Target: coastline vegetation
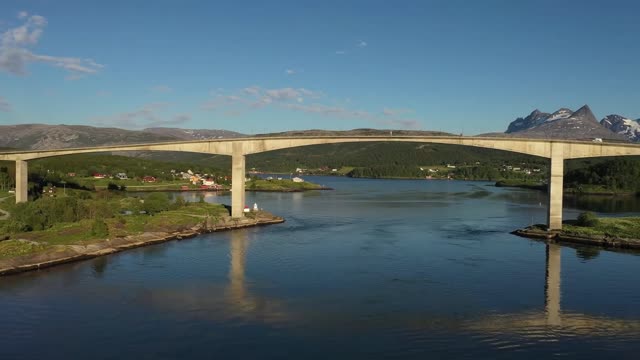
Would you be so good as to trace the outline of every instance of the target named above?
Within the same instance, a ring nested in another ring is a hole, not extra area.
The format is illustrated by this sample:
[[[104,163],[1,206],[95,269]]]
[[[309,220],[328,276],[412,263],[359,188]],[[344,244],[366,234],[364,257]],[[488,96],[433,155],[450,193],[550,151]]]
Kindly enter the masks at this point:
[[[143,198],[129,197],[114,191],[100,191],[96,193],[85,191],[77,191],[66,196],[46,197],[25,203],[14,204],[7,209],[11,214],[10,219],[0,222],[0,259],[51,249],[59,245],[85,245],[111,238],[117,238],[149,232],[173,232],[188,229],[201,223],[208,217],[215,219],[228,215],[228,210],[222,205],[202,202],[189,203],[178,197],[173,203],[165,193],[151,193]]]
[[[295,192],[313,190],[322,190],[327,188],[321,185],[309,182],[295,182],[289,179],[285,179],[277,180],[278,179],[269,180],[257,178],[253,178],[246,183],[246,191],[252,191]]]
[[[590,212],[586,212],[579,215],[576,221],[564,223],[562,233],[575,236],[593,236],[614,237],[636,239],[640,240],[640,217],[598,217]]]

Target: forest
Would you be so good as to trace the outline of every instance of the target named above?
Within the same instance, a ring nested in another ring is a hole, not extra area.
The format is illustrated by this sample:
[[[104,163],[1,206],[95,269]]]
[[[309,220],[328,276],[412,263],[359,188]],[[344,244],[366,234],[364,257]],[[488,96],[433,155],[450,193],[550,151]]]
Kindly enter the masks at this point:
[[[597,185],[613,191],[620,190],[636,192],[640,192],[640,160],[636,157],[623,157],[598,161],[592,164],[567,171],[564,181],[565,187],[579,188],[585,185]]]

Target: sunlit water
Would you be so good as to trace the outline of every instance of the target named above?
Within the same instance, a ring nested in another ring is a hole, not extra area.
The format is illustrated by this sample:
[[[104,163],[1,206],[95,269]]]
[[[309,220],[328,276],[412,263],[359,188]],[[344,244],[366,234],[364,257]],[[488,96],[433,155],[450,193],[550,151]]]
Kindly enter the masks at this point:
[[[326,177],[307,178],[337,190],[299,193],[248,193],[247,202],[286,217],[284,224],[214,234],[132,250],[109,256],[32,273],[0,278],[0,359],[55,359],[288,358],[302,359],[353,358],[527,358],[568,357],[591,358],[635,358],[640,352],[640,288],[635,277],[640,273],[640,257],[634,254],[547,245],[508,234],[516,228],[546,221],[546,195],[535,191],[496,188],[481,182],[363,180]],[[210,194],[206,201],[229,203],[229,197]],[[638,204],[625,205],[621,210],[628,214],[638,213]],[[576,217],[580,210],[566,208],[565,218]],[[615,212],[615,204],[602,209]]]

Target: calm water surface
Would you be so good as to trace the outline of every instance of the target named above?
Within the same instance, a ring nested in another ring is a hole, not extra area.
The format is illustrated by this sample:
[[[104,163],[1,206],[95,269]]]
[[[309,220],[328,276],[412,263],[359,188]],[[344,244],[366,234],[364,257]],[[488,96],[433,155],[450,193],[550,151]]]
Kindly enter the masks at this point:
[[[287,218],[284,224],[201,236],[194,239],[142,248],[106,257],[32,273],[0,278],[0,359],[67,359],[71,358],[120,359],[225,358],[235,359],[274,358],[320,359],[333,358],[548,358],[635,358],[640,351],[640,289],[635,278],[640,272],[640,257],[635,254],[556,246],[516,237],[508,233],[516,228],[545,221],[545,195],[534,191],[498,188],[479,182],[364,180],[324,177],[307,179],[333,187],[335,191],[300,193],[248,193],[248,201]],[[608,214],[638,214],[639,203],[607,205],[597,208]],[[229,197],[209,194],[207,201],[229,203]],[[565,208],[565,218],[576,217],[580,209]],[[587,209],[590,203],[567,201],[568,205]]]

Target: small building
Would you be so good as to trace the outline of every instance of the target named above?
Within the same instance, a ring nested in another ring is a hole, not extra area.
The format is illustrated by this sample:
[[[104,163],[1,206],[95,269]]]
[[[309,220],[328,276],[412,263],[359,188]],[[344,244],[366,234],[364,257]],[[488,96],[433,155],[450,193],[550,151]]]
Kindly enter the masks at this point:
[[[215,184],[215,182],[213,178],[207,178],[202,180],[202,185],[209,186],[214,186]]]
[[[304,182],[304,179],[303,179],[299,177],[294,177],[293,176],[292,181],[296,183],[300,183]]]
[[[70,172],[66,175],[69,177],[76,177],[76,173],[74,172]]]
[[[92,175],[94,179],[103,179],[109,176],[106,174],[99,173],[95,173]]]
[[[126,173],[119,173],[114,176],[118,179],[123,180],[127,180],[128,178]]]
[[[142,180],[144,182],[150,183],[154,183],[156,182],[156,178],[152,176],[144,176]]]

